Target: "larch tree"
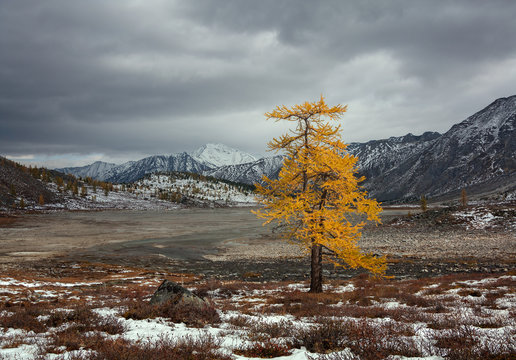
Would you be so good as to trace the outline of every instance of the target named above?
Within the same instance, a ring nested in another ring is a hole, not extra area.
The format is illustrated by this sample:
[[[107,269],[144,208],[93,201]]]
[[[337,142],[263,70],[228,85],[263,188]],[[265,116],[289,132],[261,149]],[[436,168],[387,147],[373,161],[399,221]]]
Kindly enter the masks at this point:
[[[258,200],[263,206],[254,213],[265,221],[263,225],[274,222],[283,238],[301,245],[311,256],[311,275],[310,292],[322,292],[322,276],[323,250],[333,264],[347,268],[364,268],[376,275],[385,275],[386,265],[386,258],[362,252],[358,245],[362,230],[367,221],[380,222],[379,215],[381,208],[376,200],[368,198],[366,193],[358,184],[365,179],[356,177],[358,159],[347,152],[347,145],[340,140],[340,125],[334,126],[329,122],[338,120],[346,110],[346,106],[340,105],[329,107],[321,96],[320,100],[290,107],[279,106],[264,115],[269,119],[289,121],[295,123],[295,129],[268,143],[268,150],[284,153],[284,162],[277,181],[264,176],[261,184],[257,184]]]
[[[463,208],[467,207],[468,203],[468,201],[467,194],[465,189],[462,189],[461,194],[461,203]]]
[[[423,194],[420,199],[420,206],[422,211],[425,212],[427,211],[428,207],[427,200],[425,196]]]

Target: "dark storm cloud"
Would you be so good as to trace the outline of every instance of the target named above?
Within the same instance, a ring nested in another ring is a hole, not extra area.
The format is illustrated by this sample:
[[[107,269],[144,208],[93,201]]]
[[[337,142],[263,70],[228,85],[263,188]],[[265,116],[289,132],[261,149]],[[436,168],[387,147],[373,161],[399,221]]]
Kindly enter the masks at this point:
[[[285,127],[264,121],[263,113],[282,103],[291,104],[314,99],[322,93],[329,101],[349,104],[350,112],[345,116],[346,141],[365,140],[428,130],[443,131],[498,97],[513,95],[516,81],[516,3],[505,1],[338,1],[177,1],[81,2],[80,1],[5,1],[0,9],[0,154],[79,154],[102,153],[108,158],[127,153],[143,155],[191,150],[205,142],[221,142],[253,152],[261,152],[267,140],[283,131]]]

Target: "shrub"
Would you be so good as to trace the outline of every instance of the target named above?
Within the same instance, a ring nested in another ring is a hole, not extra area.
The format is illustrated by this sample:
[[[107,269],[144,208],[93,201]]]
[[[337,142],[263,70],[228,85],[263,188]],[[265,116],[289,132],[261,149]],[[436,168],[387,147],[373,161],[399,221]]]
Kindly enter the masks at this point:
[[[210,335],[204,335],[199,338],[186,337],[176,340],[167,338],[163,338],[154,343],[133,343],[123,339],[100,339],[96,344],[91,346],[92,353],[82,353],[71,356],[62,357],[61,359],[74,360],[165,360],[173,359],[196,360],[232,360],[232,357],[223,353],[219,350],[221,344],[220,340]]]
[[[272,338],[288,337],[292,336],[294,328],[292,323],[288,321],[283,320],[278,322],[271,322],[261,321],[256,323],[252,325],[248,333],[248,337],[252,340],[264,341],[264,340]]]
[[[203,307],[182,303],[174,304],[171,302],[166,302],[162,304],[156,304],[154,305],[147,302],[137,302],[132,304],[129,308],[123,315],[122,317],[140,320],[149,318],[164,317],[169,319],[175,323],[180,323],[182,322],[190,326],[198,327],[202,327],[208,324],[214,325],[220,323],[220,318],[215,308],[209,304]]]
[[[313,352],[325,353],[329,351],[337,351],[349,348],[355,354],[361,358],[370,360],[383,359],[389,355],[416,356],[420,356],[421,354],[414,341],[409,338],[403,338],[399,335],[413,335],[413,331],[407,327],[391,321],[386,323],[378,324],[364,320],[356,321],[349,320],[345,321],[339,321],[326,319],[320,321],[316,326],[309,329],[300,329],[295,337],[301,342],[297,345],[304,346],[309,350]]]
[[[0,324],[5,329],[9,328],[22,329],[28,331],[33,331],[37,333],[41,333],[46,331],[46,326],[36,318],[44,313],[43,309],[35,305],[34,306],[22,304],[23,305],[14,306],[9,308],[8,312],[2,312],[0,315]]]
[[[442,356],[450,359],[463,360],[495,360],[516,359],[516,342],[514,334],[510,331],[491,333],[486,340],[481,341],[474,327],[463,325],[455,329],[448,329],[437,334],[434,338],[437,350],[436,355]]]
[[[292,349],[291,345],[281,343],[272,339],[268,339],[262,342],[255,342],[250,345],[237,348],[233,350],[235,354],[248,357],[267,358],[273,358],[281,356],[285,356],[290,355]]]
[[[298,328],[294,336],[298,342],[296,345],[305,347],[312,352],[323,352],[341,350],[346,347],[349,328],[348,322],[326,319],[318,319],[317,324],[308,328]]]

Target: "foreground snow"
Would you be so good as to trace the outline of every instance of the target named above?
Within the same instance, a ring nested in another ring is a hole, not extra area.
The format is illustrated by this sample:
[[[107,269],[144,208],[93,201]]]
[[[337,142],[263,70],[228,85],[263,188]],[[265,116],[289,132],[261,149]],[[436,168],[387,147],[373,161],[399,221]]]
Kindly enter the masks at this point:
[[[157,343],[163,339],[212,338],[220,339],[220,351],[238,360],[260,358],[237,355],[238,350],[257,343],[256,336],[274,326],[292,331],[313,329],[326,321],[371,326],[372,330],[385,327],[394,331],[405,328],[406,334],[395,339],[420,348],[421,357],[388,356],[387,359],[421,359],[434,360],[450,358],[441,355],[434,339],[446,334],[448,325],[466,329],[482,343],[486,343],[496,350],[504,336],[515,351],[516,320],[513,315],[516,309],[515,275],[495,275],[453,280],[446,278],[424,281],[419,285],[408,281],[381,285],[380,295],[372,297],[362,292],[372,288],[360,279],[326,285],[324,294],[317,298],[312,307],[321,307],[325,313],[315,316],[301,315],[297,311],[305,306],[302,299],[315,300],[306,293],[306,283],[241,283],[236,288],[231,283],[210,285],[207,294],[215,304],[221,320],[219,325],[207,325],[199,329],[161,317],[139,320],[122,316],[127,308],[111,291],[94,294],[99,284],[126,283],[113,286],[112,291],[132,289],[147,293],[146,299],[162,280],[163,274],[120,268],[100,279],[80,280],[81,274],[75,280],[49,281],[18,275],[0,276],[0,300],[4,303],[47,304],[60,303],[62,307],[57,307],[50,312],[68,312],[74,301],[82,306],[87,303],[101,319],[114,319],[125,329],[118,335],[103,334],[106,338],[123,339],[136,344]],[[92,353],[89,349],[68,350],[64,347],[61,354],[42,353],[42,349],[59,329],[49,327],[46,331],[37,333],[17,328],[0,328],[0,359],[66,359],[74,355]],[[320,355],[302,347],[290,349],[290,354],[275,358],[286,360],[318,359]],[[358,359],[349,348],[331,352],[325,359]],[[393,290],[398,284],[408,289],[417,285],[418,291],[406,299]],[[204,286],[197,280],[185,279],[191,289]],[[275,337],[277,342],[288,341],[292,333]],[[12,311],[5,307],[0,312],[0,320]],[[50,315],[41,315],[37,318],[43,321]],[[379,342],[390,340],[387,338],[377,338]],[[362,294],[358,300],[353,300],[356,294]],[[363,300],[367,300],[368,304],[357,305]],[[78,272],[86,265],[77,265]],[[352,312],[364,313],[361,317]]]

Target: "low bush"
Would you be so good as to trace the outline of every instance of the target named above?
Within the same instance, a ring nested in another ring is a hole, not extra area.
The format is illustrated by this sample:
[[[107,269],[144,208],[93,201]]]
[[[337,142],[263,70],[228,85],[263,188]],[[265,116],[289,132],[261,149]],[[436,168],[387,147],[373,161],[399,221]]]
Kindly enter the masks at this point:
[[[382,359],[390,355],[398,355],[412,357],[421,356],[421,352],[413,341],[408,336],[414,335],[414,331],[407,325],[402,326],[396,322],[377,323],[361,320],[356,321],[350,320],[344,321],[325,319],[321,319],[314,327],[301,329],[296,333],[295,338],[299,341],[296,345],[305,347],[312,352],[325,353],[339,351],[348,348],[356,355],[360,356],[360,358],[371,360]]]
[[[272,322],[260,321],[253,324],[249,330],[247,336],[252,340],[259,341],[263,341],[267,339],[276,338],[284,338],[291,337],[293,333],[294,328],[292,322],[283,320],[278,322]]]
[[[329,351],[335,351],[344,349],[348,343],[349,321],[332,320],[330,319],[322,318],[317,320],[315,325],[308,327],[300,328],[293,334],[297,342],[296,345],[299,347],[303,346],[310,351],[322,353]]]
[[[33,331],[37,333],[41,333],[46,331],[46,327],[45,324],[37,319],[40,315],[45,315],[46,311],[36,305],[32,306],[29,304],[23,304],[21,305],[9,307],[8,310],[0,313],[0,326],[5,329],[9,328],[22,329],[28,331]]]
[[[516,359],[516,339],[512,330],[508,330],[501,332],[490,333],[487,338],[481,339],[474,326],[463,325],[455,329],[450,329],[440,332],[434,337],[436,350],[434,354],[448,359],[461,360],[512,360]]]
[[[264,341],[259,341],[255,342],[250,345],[240,347],[233,350],[235,354],[248,357],[267,358],[273,358],[281,356],[286,356],[290,354],[292,350],[292,345],[282,343],[276,340],[268,339]]]
[[[181,303],[175,304],[171,302],[166,302],[162,304],[151,304],[147,302],[136,302],[129,306],[129,309],[123,313],[123,317],[137,320],[160,317],[168,318],[175,323],[180,323],[182,322],[190,326],[197,327],[202,327],[208,324],[213,325],[220,323],[220,318],[215,308],[209,304],[203,307],[194,306],[194,305]]]
[[[204,335],[198,338],[186,337],[176,340],[164,338],[154,343],[135,343],[122,339],[101,339],[93,346],[91,346],[91,352],[85,352],[69,356],[62,356],[59,360],[148,360],[168,360],[172,359],[191,360],[232,360],[232,357],[219,351],[221,340],[209,335]]]

